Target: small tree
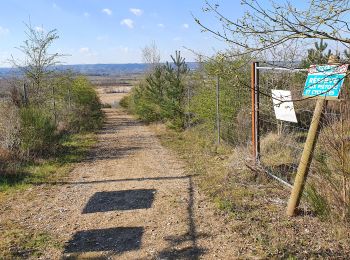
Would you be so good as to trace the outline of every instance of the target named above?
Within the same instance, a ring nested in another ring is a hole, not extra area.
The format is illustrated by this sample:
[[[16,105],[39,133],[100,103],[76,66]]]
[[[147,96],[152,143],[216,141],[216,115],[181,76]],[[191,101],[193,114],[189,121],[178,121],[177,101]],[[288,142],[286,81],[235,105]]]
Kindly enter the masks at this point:
[[[160,52],[158,48],[155,43],[156,42],[153,42],[149,45],[145,46],[142,50],[142,58],[143,62],[148,64],[151,70],[153,70],[160,62]]]
[[[213,13],[222,25],[221,29],[214,28],[213,25],[206,25],[197,18],[194,19],[201,27],[205,31],[209,32],[228,43],[240,49],[242,52],[237,55],[251,53],[260,53],[296,39],[322,39],[339,43],[349,48],[350,44],[350,39],[348,36],[350,29],[348,17],[350,10],[348,0],[313,0],[307,1],[305,9],[300,9],[293,5],[291,1],[276,1],[272,0],[267,2],[259,0],[241,0],[241,4],[245,10],[245,15],[238,19],[231,19],[221,13],[219,4],[211,4],[208,0],[203,11]]]
[[[176,51],[174,56],[170,55],[173,62],[172,64],[167,62],[165,66],[166,70],[166,74],[167,86],[165,90],[166,92],[166,101],[165,103],[166,107],[165,111],[169,112],[167,116],[169,119],[173,119],[177,127],[184,127],[184,108],[183,103],[185,95],[184,77],[189,71],[188,67],[185,61],[185,58],[181,57],[181,51]]]
[[[22,71],[31,82],[29,92],[33,97],[38,98],[41,94],[44,79],[49,76],[52,72],[52,66],[59,64],[59,58],[64,56],[58,53],[49,54],[49,49],[53,42],[59,38],[56,28],[47,32],[43,29],[34,28],[30,23],[26,24],[26,29],[25,33],[27,37],[23,44],[16,49],[20,50],[24,55],[24,61],[20,62],[11,55],[11,63]]]
[[[134,89],[133,94],[133,99],[135,106],[135,112],[143,119],[147,121],[155,121],[159,120],[170,121],[175,128],[182,128],[184,125],[184,108],[183,103],[185,95],[184,77],[188,72],[188,68],[184,58],[181,56],[180,51],[176,51],[175,56],[171,56],[172,62],[161,65],[157,65],[152,72],[147,75],[144,82]]]

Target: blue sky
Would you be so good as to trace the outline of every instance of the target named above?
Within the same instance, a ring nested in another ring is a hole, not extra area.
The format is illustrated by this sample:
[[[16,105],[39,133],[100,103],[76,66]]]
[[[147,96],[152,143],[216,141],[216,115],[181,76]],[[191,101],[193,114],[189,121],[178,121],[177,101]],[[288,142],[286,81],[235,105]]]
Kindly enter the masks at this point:
[[[203,0],[75,0],[5,0],[1,2],[0,15],[0,67],[8,66],[5,61],[12,55],[21,58],[21,54],[15,47],[20,45],[25,39],[25,27],[24,22],[28,22],[30,17],[32,26],[43,30],[57,29],[60,37],[50,51],[71,55],[63,60],[66,64],[95,63],[125,63],[142,62],[141,49],[154,41],[161,51],[162,60],[168,60],[170,55],[177,49],[182,51],[183,55],[190,61],[194,60],[194,55],[181,47],[184,46],[202,53],[209,55],[226,47],[224,43],[217,40],[207,33],[203,33],[192,17],[191,12],[207,24],[215,26],[217,22],[213,16],[202,12]],[[219,1],[224,11],[232,18],[238,18],[243,12],[240,1],[236,0]]]

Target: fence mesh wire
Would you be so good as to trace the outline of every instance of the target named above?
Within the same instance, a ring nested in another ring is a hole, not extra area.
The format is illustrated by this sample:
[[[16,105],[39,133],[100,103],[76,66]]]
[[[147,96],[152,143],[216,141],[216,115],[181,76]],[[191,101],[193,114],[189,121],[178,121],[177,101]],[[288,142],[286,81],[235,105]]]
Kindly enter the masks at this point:
[[[244,87],[236,78],[235,75],[221,76],[206,74],[204,70],[203,73],[197,75],[191,79],[187,85],[186,111],[187,115],[187,128],[198,126],[203,128],[203,135],[210,136],[215,143],[217,141],[218,125],[218,118],[219,120],[220,140],[234,146],[239,145],[248,145],[251,141],[251,101],[249,85]],[[245,78],[246,83],[249,82],[249,69],[245,69],[238,72]],[[216,101],[219,101],[219,111],[217,111]],[[219,82],[219,92],[217,92],[217,85]]]
[[[268,172],[293,185],[294,179],[304,146],[313,114],[316,101],[311,99],[307,100],[301,100],[307,72],[293,71],[280,71],[259,69],[260,78],[259,83],[260,90],[259,97],[260,151],[260,162],[262,167]],[[310,167],[311,182],[313,183],[321,180],[325,180],[329,177],[335,186],[341,187],[340,182],[340,176],[347,174],[348,168],[346,164],[346,158],[350,152],[347,147],[349,136],[349,97],[346,83],[339,101],[328,101],[323,113],[322,118],[318,132],[319,137],[313,157],[312,163]],[[298,123],[295,123],[277,120],[275,116],[271,92],[272,89],[289,90],[291,92]]]

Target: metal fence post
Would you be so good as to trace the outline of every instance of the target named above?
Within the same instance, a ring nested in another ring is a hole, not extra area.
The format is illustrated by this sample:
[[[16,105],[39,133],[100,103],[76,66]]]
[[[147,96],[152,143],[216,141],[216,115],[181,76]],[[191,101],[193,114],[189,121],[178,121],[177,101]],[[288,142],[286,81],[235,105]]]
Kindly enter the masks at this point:
[[[253,62],[251,66],[251,96],[252,108],[251,112],[252,116],[252,149],[253,157],[256,163],[260,162],[259,161],[260,146],[259,127],[259,81],[258,62]]]
[[[218,74],[217,76],[216,93],[216,114],[217,134],[217,143],[219,146],[220,142],[220,109],[219,103],[220,97],[219,98],[220,92],[220,78]]]
[[[257,61],[255,64],[255,88],[254,86],[255,92],[255,125],[256,153],[256,158],[255,156],[256,163],[259,163],[260,159],[260,123],[259,119],[260,103],[259,95],[260,91],[259,86],[259,70],[258,68],[259,64]]]

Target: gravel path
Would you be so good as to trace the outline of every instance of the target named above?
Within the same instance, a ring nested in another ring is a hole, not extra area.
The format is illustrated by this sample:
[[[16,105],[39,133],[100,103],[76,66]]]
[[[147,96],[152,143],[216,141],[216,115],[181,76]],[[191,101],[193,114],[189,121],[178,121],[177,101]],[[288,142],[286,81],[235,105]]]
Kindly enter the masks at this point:
[[[237,252],[234,247],[237,237],[225,225],[226,218],[216,214],[214,209],[197,190],[193,181],[194,177],[186,173],[184,165],[172,152],[161,146],[154,133],[145,125],[119,109],[105,109],[107,119],[104,127],[98,134],[99,142],[86,160],[78,164],[68,179],[55,185],[43,185],[31,188],[16,198],[18,203],[13,203],[0,215],[0,219],[9,221],[13,220],[32,229],[49,232],[65,244],[64,248],[52,248],[42,255],[42,259],[195,259],[232,259]]]

